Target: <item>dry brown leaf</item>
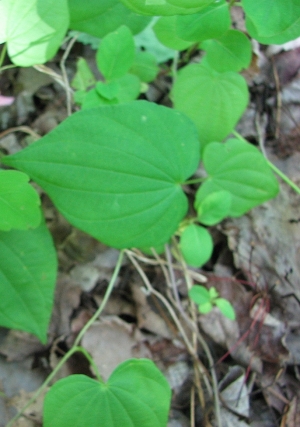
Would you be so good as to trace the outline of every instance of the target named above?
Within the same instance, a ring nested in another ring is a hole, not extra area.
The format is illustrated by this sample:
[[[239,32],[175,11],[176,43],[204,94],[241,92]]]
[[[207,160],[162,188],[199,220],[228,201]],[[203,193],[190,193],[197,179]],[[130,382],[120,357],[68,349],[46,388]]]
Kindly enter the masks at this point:
[[[112,372],[119,364],[132,357],[150,357],[150,353],[146,346],[143,343],[143,337],[134,326],[123,321],[119,318],[115,316],[106,316],[101,318],[101,320],[95,322],[88,330],[84,336],[82,341],[82,345],[92,356],[98,368],[100,373],[104,380],[107,380]]]

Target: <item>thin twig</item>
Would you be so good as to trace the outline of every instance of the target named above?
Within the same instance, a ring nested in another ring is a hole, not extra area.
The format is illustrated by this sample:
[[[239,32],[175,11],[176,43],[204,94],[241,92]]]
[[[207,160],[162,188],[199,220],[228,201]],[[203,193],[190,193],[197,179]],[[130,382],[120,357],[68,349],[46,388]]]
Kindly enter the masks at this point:
[[[129,250],[127,250],[127,253],[131,253],[133,257],[142,262],[151,265],[168,265],[168,262],[160,258],[157,260],[152,259],[145,256],[136,250],[135,251]],[[206,283],[207,282],[207,278],[199,272],[189,269],[189,273],[192,278],[197,281],[202,283]],[[172,266],[175,270],[179,270],[182,271],[182,265],[173,263]]]
[[[67,88],[66,92],[66,96],[67,114],[69,117],[72,113],[72,105],[71,94],[72,92],[70,87],[67,73],[65,64],[68,57],[73,46],[77,39],[79,35],[79,34],[77,35],[71,39],[64,53],[60,62],[60,66],[65,87],[66,88]]]
[[[170,314],[180,333],[183,339],[190,354],[197,363],[198,368],[200,373],[203,378],[209,394],[212,396],[212,390],[209,381],[209,375],[206,369],[203,365],[199,359],[197,354],[194,350],[193,346],[190,342],[175,312],[172,307],[166,299],[158,292],[153,288],[143,270],[140,266],[135,258],[135,253],[126,249],[126,254],[139,273],[149,293],[151,293],[161,300],[164,305]],[[196,327],[184,312],[181,313],[189,328],[192,332],[196,332],[198,338],[198,332]],[[178,309],[178,307],[175,308]]]
[[[280,128],[281,115],[282,107],[282,100],[280,88],[280,81],[278,73],[276,66],[274,62],[274,58],[272,55],[272,66],[275,83],[276,91],[276,99],[277,103],[276,107],[276,121],[275,134],[275,138],[278,139],[279,138]]]
[[[192,346],[179,320],[175,312],[172,307],[163,295],[162,295],[152,287],[148,278],[140,266],[135,258],[133,257],[131,252],[126,250],[125,252],[127,256],[130,260],[138,272],[144,283],[146,287],[148,292],[156,296],[164,305],[167,309],[170,314],[180,333],[185,343],[187,348],[192,356],[197,357]]]
[[[210,373],[211,371],[212,382],[214,394],[213,393],[214,401],[215,414],[217,425],[218,427],[222,427],[220,408],[220,404],[218,388],[218,383],[216,374],[214,366],[214,361],[209,348],[205,340],[202,335],[198,328],[197,334],[197,338],[205,353],[209,363]],[[192,283],[185,263],[182,259],[182,265],[183,263],[185,277],[188,289],[192,288]],[[196,305],[192,302],[193,306]]]
[[[10,128],[0,133],[0,139],[11,133],[16,132],[23,132],[28,134],[35,138],[36,140],[41,138],[41,135],[40,135],[33,131],[30,127],[26,126],[20,126],[16,127]]]
[[[262,121],[265,119],[260,114],[256,114],[255,120],[255,124],[257,133],[259,146],[263,155],[267,160],[267,154],[266,152],[264,142],[265,144],[265,126],[263,126]]]
[[[195,388],[193,385],[191,389],[190,407],[190,427],[195,427]]]

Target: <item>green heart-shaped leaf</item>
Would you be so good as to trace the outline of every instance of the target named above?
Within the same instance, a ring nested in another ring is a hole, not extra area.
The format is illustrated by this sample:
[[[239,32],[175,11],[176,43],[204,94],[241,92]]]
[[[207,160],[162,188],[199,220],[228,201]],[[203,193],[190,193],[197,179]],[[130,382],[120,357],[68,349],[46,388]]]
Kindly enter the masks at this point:
[[[100,427],[165,427],[167,422],[171,393],[170,388],[165,378],[151,360],[143,359],[131,359],[119,365],[110,377],[107,383],[101,383],[83,375],[73,375],[63,379],[54,384],[46,396],[44,406],[44,427],[72,427],[77,426]]]
[[[175,108],[184,113],[194,121],[198,128],[200,140],[203,144],[224,139],[232,130],[238,121],[247,106],[248,100],[248,90],[246,82],[243,77],[238,74],[233,72],[219,73],[206,65],[202,64],[193,64],[185,67],[180,71],[172,91]]]
[[[207,51],[206,58],[208,64],[218,72],[235,71],[239,71],[249,66],[251,61],[252,53],[252,48],[251,43],[247,36],[240,31],[234,30],[229,30],[224,35],[217,39],[203,41],[200,47]]]
[[[200,187],[196,195],[195,207],[197,211],[198,217],[199,222],[206,225],[214,225],[223,220],[229,214],[231,206],[231,194],[227,191],[217,191],[210,194],[206,194],[206,191],[202,192]]]
[[[177,36],[184,40],[195,42],[219,37],[229,29],[231,21],[230,18],[230,14],[228,4],[225,0],[221,0],[211,4],[196,14],[176,16],[176,23],[175,27]]]
[[[170,49],[179,50],[179,51],[184,50],[191,46],[192,42],[186,41],[178,37],[176,30],[177,16],[163,16],[157,21],[153,27],[156,36],[159,41]]]
[[[38,194],[28,182],[30,177],[20,172],[16,171],[6,171],[0,170],[0,230],[8,231],[13,228],[24,230],[31,227],[37,227],[41,221],[40,200]]]
[[[199,162],[200,147],[196,129],[191,121],[180,113],[168,108],[144,101],[135,101],[131,103],[84,110],[73,114],[49,134],[20,152],[2,159],[4,163],[24,171],[46,191],[62,214],[74,225],[110,246],[119,248],[160,246],[168,241],[185,215],[188,207],[187,199],[181,187],[182,183],[195,172]]]
[[[0,39],[0,43],[7,42],[8,53],[13,63],[20,66],[29,66],[45,62],[54,56],[61,44],[67,30],[69,23],[69,14],[67,0],[2,0],[0,4],[1,22]]]
[[[56,255],[51,236],[45,224],[41,224],[38,228],[26,231],[14,230],[7,232],[0,232],[0,291],[2,296],[0,300],[0,325],[9,328],[18,329],[32,333],[38,337],[42,342],[46,342],[47,331],[53,304],[53,299],[55,284],[57,264]]]
[[[246,14],[246,25],[250,35],[262,43],[267,44],[282,44],[299,37],[300,31],[300,2],[297,0],[272,0],[271,2],[268,0],[242,0],[242,5]]]
[[[275,196],[278,192],[278,183],[271,170],[266,160],[256,147],[246,142],[236,139],[231,139],[223,143],[211,143],[205,149],[203,155],[203,162],[209,177],[199,189],[199,200],[216,191],[225,190],[231,194],[232,202],[228,215],[236,217],[242,215],[254,207]]]
[[[113,32],[106,35],[102,40],[96,55],[97,65],[106,80],[110,80],[124,76],[127,72],[133,63],[135,54],[135,49],[133,36],[128,27],[123,25]]]
[[[138,34],[149,24],[151,17],[141,16],[133,12],[126,7],[118,0],[91,0],[84,2],[81,0],[68,0],[70,15],[70,28],[79,31],[90,34],[96,37],[101,38],[107,34],[115,30],[123,24],[125,24],[129,27],[133,34]]]

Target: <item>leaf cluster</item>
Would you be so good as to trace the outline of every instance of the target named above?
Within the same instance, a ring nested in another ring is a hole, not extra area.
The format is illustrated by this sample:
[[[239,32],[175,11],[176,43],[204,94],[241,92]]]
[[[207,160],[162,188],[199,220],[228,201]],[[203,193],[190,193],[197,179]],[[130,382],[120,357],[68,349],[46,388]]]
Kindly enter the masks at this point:
[[[229,216],[237,217],[275,196],[278,191],[278,184],[267,161],[256,147],[239,137],[231,138],[235,127],[248,105],[249,95],[246,82],[240,73],[250,65],[252,54],[251,37],[262,43],[283,43],[298,37],[300,30],[300,3],[291,0],[250,0],[242,0],[238,4],[244,11],[247,34],[232,28],[230,13],[231,2],[224,0],[94,0],[84,3],[80,0],[0,0],[0,43],[5,43],[10,60],[17,66],[25,67],[44,63],[55,56],[69,30],[83,32],[82,39],[99,40],[95,58],[101,78],[97,81],[85,58],[79,58],[72,86],[75,90],[75,101],[82,107],[46,136],[15,154],[1,158],[2,164],[17,170],[0,170],[0,285],[3,297],[0,304],[0,324],[5,327],[19,329],[35,334],[41,341],[46,342],[48,325],[52,309],[57,267],[56,255],[52,239],[41,214],[39,197],[29,180],[36,182],[50,197],[57,208],[71,224],[110,246],[120,249],[135,247],[148,252],[152,246],[159,252],[175,235],[179,240],[179,248],[186,263],[199,268],[210,259],[214,244],[208,228]],[[45,407],[45,427],[73,426],[75,422],[95,427],[100,424],[104,426],[165,426],[170,399],[169,388],[159,372],[149,361],[129,361],[119,367],[106,384],[81,376],[68,378],[56,383],[47,396]],[[160,61],[155,53],[141,50],[137,41],[144,30],[151,43],[172,52],[174,63],[172,69],[163,68],[173,80],[170,96],[174,109],[141,100],[136,100],[159,73]],[[201,313],[209,312],[215,304],[225,316],[234,319],[234,312],[230,303],[219,296],[216,290],[194,285],[189,294],[191,299],[197,303]],[[181,50],[187,56],[194,50],[201,52],[197,63],[184,62],[178,71],[175,64]],[[197,184],[191,215],[185,189],[189,183]],[[199,164],[205,170],[205,177],[198,178]],[[62,405],[62,413],[54,415],[57,405]],[[94,402],[102,400],[96,411]],[[118,416],[113,411],[118,404]]]

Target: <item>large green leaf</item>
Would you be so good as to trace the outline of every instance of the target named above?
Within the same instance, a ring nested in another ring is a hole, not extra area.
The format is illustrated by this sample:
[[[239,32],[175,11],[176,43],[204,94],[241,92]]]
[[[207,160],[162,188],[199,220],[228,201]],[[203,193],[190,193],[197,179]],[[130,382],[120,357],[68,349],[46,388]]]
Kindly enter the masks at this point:
[[[117,367],[110,377],[107,383],[101,383],[84,375],[72,375],[55,383],[45,397],[44,410],[44,427],[72,427],[77,426],[100,427],[165,427],[167,423],[171,394],[170,388],[166,379],[156,367],[152,361],[145,359],[130,359]]]
[[[186,6],[185,0],[179,0],[181,6],[175,5],[169,0],[120,0],[124,5],[138,14],[156,16],[168,16],[175,15],[196,13],[208,4],[214,0],[198,0],[199,5],[196,7]]]
[[[231,21],[228,4],[225,0],[220,0],[219,2],[211,4],[196,14],[176,17],[176,35],[182,39],[194,42],[219,37],[229,29]]]
[[[45,62],[53,57],[60,46],[65,35],[69,24],[69,14],[67,0],[2,0],[0,4],[1,20],[1,26],[5,27],[0,33],[0,42],[7,42],[8,53],[13,63],[20,66],[30,66],[36,64]]]
[[[259,42],[267,44],[281,44],[299,37],[300,33],[300,0],[272,0],[271,2],[268,0],[242,0],[242,5],[246,13],[246,23],[247,29],[251,36],[258,40]]]
[[[203,162],[206,170],[209,176],[205,182],[201,186],[196,195],[196,205],[200,204],[205,196],[214,192],[222,190],[228,191],[231,195],[231,207],[227,215],[235,217],[242,215],[254,207],[276,196],[278,192],[278,183],[271,170],[266,160],[256,147],[248,143],[235,139],[231,139],[223,143],[212,143],[205,147],[203,155]]]
[[[133,63],[135,54],[135,48],[133,36],[128,27],[122,25],[121,27],[105,36],[102,40],[96,55],[97,65],[106,80],[110,80],[121,77],[126,74]]]
[[[70,28],[76,30],[84,32],[100,38],[113,31],[123,24],[125,24],[129,27],[133,34],[137,34],[147,26],[150,21],[151,17],[142,16],[138,15],[127,8],[118,0],[91,0],[84,2],[81,0],[68,0],[70,12]]]
[[[234,72],[219,73],[204,64],[192,64],[183,68],[179,73],[172,92],[175,108],[184,113],[194,121],[198,128],[200,140],[203,144],[224,139],[232,130],[240,118],[246,107],[248,102],[248,90],[246,82],[243,77]]]
[[[196,129],[188,118],[171,109],[144,101],[134,101],[131,103],[85,110],[75,113],[50,133],[20,152],[2,159],[3,162],[27,173],[47,192],[63,215],[74,225],[107,244],[116,248],[158,246],[168,241],[177,228],[179,223],[186,214],[188,203],[180,185],[195,172],[198,165],[200,148]]]
[[[1,293],[0,306],[0,325],[9,328],[18,329],[32,333],[38,337],[42,342],[46,342],[48,324],[52,310],[57,266],[56,255],[51,236],[44,223],[37,228],[25,231],[15,230],[7,232],[0,232],[0,289]]]
[[[252,49],[251,42],[245,34],[237,30],[230,30],[218,39],[206,40],[201,44],[201,48],[207,51],[206,58],[208,64],[218,72],[235,71],[237,72],[248,67],[250,64],[252,56]]]
[[[0,170],[0,230],[8,231],[13,228],[24,230],[31,227],[37,227],[41,221],[40,200],[38,194],[28,182],[29,178],[26,174],[16,171],[6,171]]]

